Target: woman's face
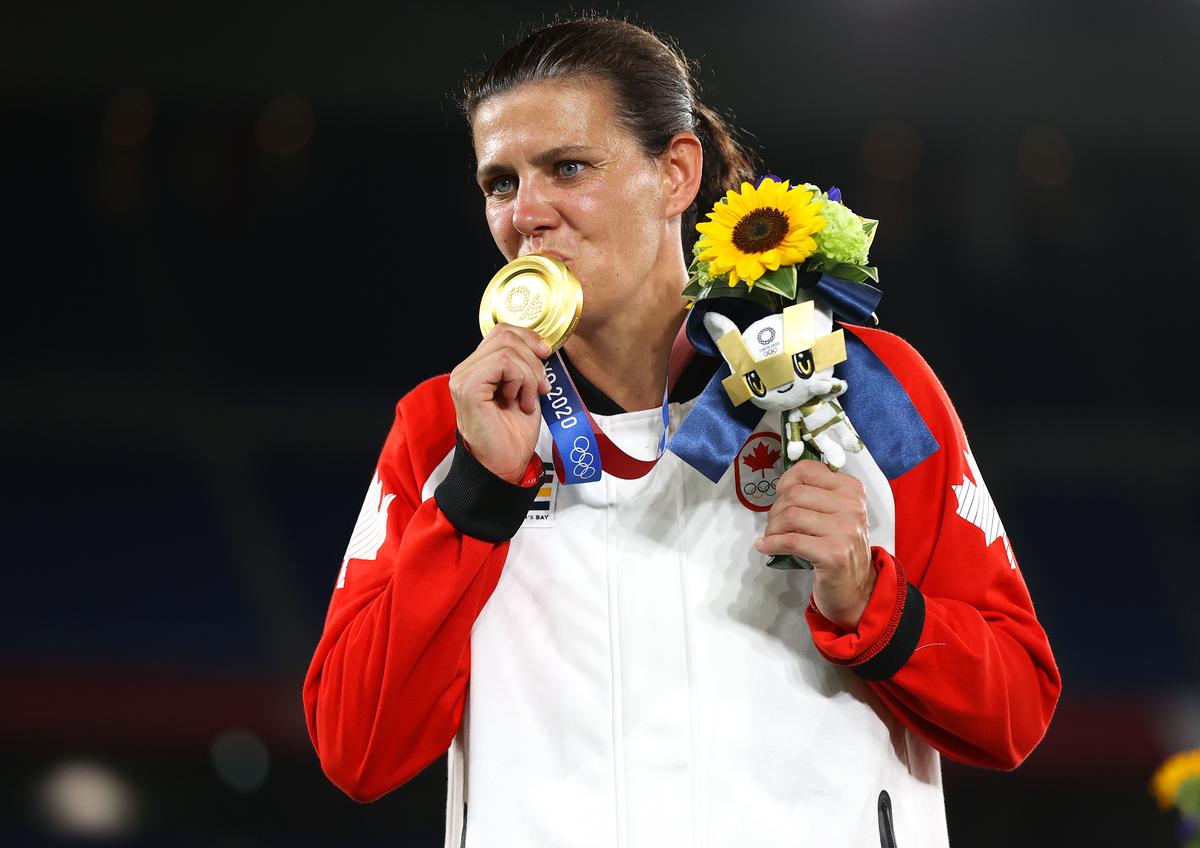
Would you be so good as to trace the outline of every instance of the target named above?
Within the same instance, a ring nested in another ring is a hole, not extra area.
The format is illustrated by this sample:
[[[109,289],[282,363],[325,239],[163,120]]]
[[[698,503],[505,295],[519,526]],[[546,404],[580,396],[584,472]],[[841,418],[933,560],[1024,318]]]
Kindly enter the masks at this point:
[[[584,322],[594,324],[630,304],[639,287],[648,280],[666,245],[680,253],[679,234],[668,225],[671,211],[664,199],[664,175],[660,162],[645,155],[634,138],[617,122],[607,84],[581,80],[577,81],[529,83],[487,99],[476,110],[472,121],[478,183],[484,193],[487,222],[497,246],[508,260],[531,253],[546,253],[562,259],[582,282],[585,297]]]

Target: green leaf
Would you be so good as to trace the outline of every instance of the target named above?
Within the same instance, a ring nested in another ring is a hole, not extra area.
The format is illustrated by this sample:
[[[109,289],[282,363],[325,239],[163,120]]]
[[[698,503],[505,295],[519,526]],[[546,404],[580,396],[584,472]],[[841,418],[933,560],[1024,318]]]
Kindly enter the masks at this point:
[[[878,220],[872,219],[863,219],[863,230],[867,238],[867,247],[869,249],[873,242],[878,224]]]
[[[810,257],[807,261],[803,269],[804,271],[809,272],[822,273],[835,264],[822,254],[817,254]]]
[[[860,266],[848,263],[841,263],[827,267],[824,272],[831,276],[856,282],[864,282],[868,279],[877,279],[877,271],[871,266]]]
[[[761,288],[765,291],[776,294],[788,300],[794,300],[796,296],[796,270],[794,265],[785,265],[773,271],[766,271],[755,283],[755,288]]]
[[[727,274],[717,275],[713,275],[711,263],[700,259],[698,254],[689,266],[689,275],[694,279],[698,279],[702,284],[707,285],[723,279],[727,281]]]
[[[734,298],[745,299],[757,302],[769,311],[774,312],[781,311],[785,303],[778,294],[761,289],[756,282],[754,288],[748,288],[743,282],[733,287],[728,286],[727,282],[722,282],[704,288],[697,299],[726,298]]]
[[[681,291],[681,296],[689,298],[696,299],[710,286],[706,286],[701,283],[698,277],[692,277],[688,282],[687,286]]]

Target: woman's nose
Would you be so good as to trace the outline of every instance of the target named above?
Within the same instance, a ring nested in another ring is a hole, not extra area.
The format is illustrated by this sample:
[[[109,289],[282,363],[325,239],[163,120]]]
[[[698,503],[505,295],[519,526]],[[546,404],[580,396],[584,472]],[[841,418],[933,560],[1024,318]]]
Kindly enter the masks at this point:
[[[518,189],[516,198],[512,208],[513,226],[523,235],[530,236],[544,230],[556,227],[560,219],[553,202],[535,185],[530,185],[530,182],[523,182]]]

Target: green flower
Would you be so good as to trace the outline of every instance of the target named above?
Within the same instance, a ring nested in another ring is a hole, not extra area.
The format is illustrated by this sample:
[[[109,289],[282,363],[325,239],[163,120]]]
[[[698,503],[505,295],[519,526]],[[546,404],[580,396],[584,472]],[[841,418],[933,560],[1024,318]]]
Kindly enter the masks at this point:
[[[825,227],[814,234],[819,252],[835,262],[861,265],[866,262],[870,241],[860,218],[839,202],[826,199],[822,214],[826,221]]]
[[[693,253],[694,259],[690,269],[693,281],[697,283],[702,287],[711,285],[719,278],[711,275],[710,263],[699,259],[699,255],[706,249],[698,241],[693,248]]]

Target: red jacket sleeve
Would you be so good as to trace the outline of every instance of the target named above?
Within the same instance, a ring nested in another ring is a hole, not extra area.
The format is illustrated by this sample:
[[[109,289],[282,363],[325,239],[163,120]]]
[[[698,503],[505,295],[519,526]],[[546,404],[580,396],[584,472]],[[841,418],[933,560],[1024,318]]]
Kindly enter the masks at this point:
[[[847,632],[825,619],[811,603],[806,613],[817,649],[831,662],[852,667],[863,676],[900,721],[945,754],[968,764],[1014,769],[1042,739],[1058,699],[1062,682],[1045,633],[1038,620],[1010,544],[951,402],[933,372],[916,351],[898,337],[881,331],[852,328],[899,380],[940,446],[937,451],[891,483],[896,507],[896,556],[878,548],[872,549],[877,585],[856,631]]]
[[[432,497],[422,502],[421,489],[435,467],[455,448],[454,412],[444,377],[427,381],[401,400],[349,548],[302,690],[308,730],[327,777],[355,800],[371,801],[412,778],[447,749],[461,723],[470,669],[470,634],[474,621],[498,582],[509,542],[485,541],[460,532]]]

